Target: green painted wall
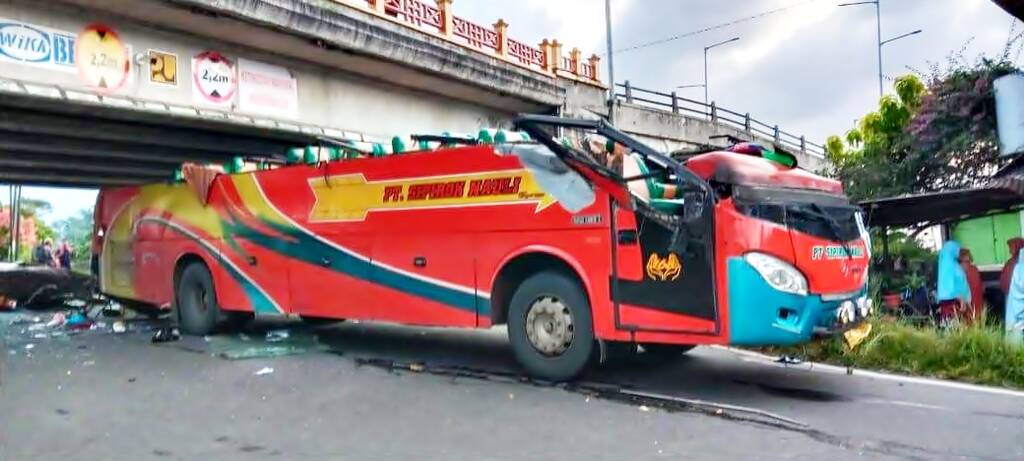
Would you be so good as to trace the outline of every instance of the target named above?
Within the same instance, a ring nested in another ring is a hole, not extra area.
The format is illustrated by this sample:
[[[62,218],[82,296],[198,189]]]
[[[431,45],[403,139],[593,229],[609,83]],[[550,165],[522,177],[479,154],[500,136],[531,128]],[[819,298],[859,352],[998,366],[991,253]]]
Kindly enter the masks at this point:
[[[952,235],[954,239],[960,242],[962,246],[971,250],[976,265],[1004,264],[1009,258],[1006,241],[1011,238],[1022,236],[1021,222],[1019,213],[1008,213],[994,216],[973,219],[960,222],[953,227]]]

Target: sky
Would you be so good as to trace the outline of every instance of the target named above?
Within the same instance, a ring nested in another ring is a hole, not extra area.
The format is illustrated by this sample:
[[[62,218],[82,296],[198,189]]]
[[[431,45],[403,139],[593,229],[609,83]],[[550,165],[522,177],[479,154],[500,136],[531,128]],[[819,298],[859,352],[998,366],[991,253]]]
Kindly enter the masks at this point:
[[[843,134],[864,114],[877,107],[878,92],[875,13],[873,5],[838,7],[840,0],[611,0],[614,49],[618,50],[787,7],[783,11],[727,27],[649,47],[614,54],[616,81],[629,80],[634,86],[668,92],[681,85],[703,83],[703,46],[736,37],[741,40],[712,50],[709,55],[709,98],[724,107],[753,117],[820,144],[829,134]],[[980,54],[997,55],[1002,53],[1013,26],[1015,35],[1024,31],[1024,27],[989,0],[881,0],[883,40],[922,28],[922,33],[887,44],[883,49],[883,71],[889,78],[916,71],[927,73],[931,63],[944,63],[951,53],[964,49],[963,56],[972,61]],[[578,46],[585,54],[605,54],[604,0],[517,0],[514,8],[495,8],[499,3],[486,0],[459,0],[453,3],[455,14],[481,24],[493,24],[499,17],[509,23],[509,36],[528,43],[538,43],[545,38],[554,38],[565,44],[566,51]],[[24,188],[23,196],[48,200],[54,208],[44,219],[50,222],[76,214],[79,209],[94,206],[95,190]],[[679,89],[680,96],[703,100],[703,88]],[[886,91],[891,93],[891,80],[886,80]],[[0,194],[0,201],[6,201],[7,194]],[[600,69],[606,79],[607,67]]]

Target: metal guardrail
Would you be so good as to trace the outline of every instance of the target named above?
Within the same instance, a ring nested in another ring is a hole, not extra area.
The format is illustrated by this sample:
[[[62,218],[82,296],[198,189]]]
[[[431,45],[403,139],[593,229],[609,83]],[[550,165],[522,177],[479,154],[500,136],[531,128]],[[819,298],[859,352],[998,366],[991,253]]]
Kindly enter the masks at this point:
[[[825,158],[824,146],[807,140],[805,136],[798,136],[781,130],[778,125],[771,125],[752,118],[749,113],[741,113],[717,106],[714,101],[707,105],[703,102],[678,96],[675,92],[666,93],[633,87],[629,81],[615,84],[615,99],[631,104],[636,104],[669,111],[675,114],[702,117],[712,122],[732,127],[748,134],[767,138],[784,147],[796,150],[818,158]],[[622,89],[622,93],[617,92]]]

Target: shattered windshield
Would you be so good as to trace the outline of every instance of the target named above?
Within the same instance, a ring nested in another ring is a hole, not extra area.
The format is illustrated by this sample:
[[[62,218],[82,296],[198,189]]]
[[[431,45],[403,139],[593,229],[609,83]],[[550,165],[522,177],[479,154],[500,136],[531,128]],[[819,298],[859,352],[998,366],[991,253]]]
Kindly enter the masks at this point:
[[[544,191],[555,197],[559,204],[568,211],[575,213],[594,203],[595,195],[593,188],[580,175],[570,168],[545,146],[538,144],[504,144],[497,147],[502,153],[513,155],[519,158],[521,163],[531,172]]]

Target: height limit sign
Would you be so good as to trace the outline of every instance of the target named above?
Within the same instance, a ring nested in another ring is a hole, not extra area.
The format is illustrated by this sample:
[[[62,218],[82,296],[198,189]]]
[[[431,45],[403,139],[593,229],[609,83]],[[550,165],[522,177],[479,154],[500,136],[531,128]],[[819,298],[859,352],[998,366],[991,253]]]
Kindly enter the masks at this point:
[[[193,102],[203,105],[226,108],[230,108],[237,89],[237,79],[235,67],[231,60],[216,52],[208,51],[192,57],[192,66],[193,81],[192,90]]]
[[[112,28],[101,24],[94,24],[86,27],[78,36],[75,47],[75,61],[81,78],[86,85],[102,93],[111,93],[120,88],[128,80],[130,65],[130,57],[127,48],[118,35]]]

